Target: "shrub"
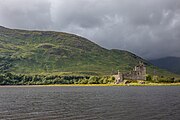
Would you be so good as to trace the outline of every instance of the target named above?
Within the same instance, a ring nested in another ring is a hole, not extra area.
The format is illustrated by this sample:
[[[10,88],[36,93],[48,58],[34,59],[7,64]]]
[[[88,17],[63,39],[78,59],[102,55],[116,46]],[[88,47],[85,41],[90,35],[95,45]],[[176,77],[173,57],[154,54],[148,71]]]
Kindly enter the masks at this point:
[[[151,75],[147,75],[146,78],[147,81],[152,81],[152,76]]]
[[[180,78],[176,79],[173,81],[176,83],[180,82]]]
[[[174,83],[175,79],[174,81],[174,78],[171,78],[167,77],[169,78],[160,78],[156,81],[159,83]]]
[[[93,76],[91,76],[88,81],[88,84],[99,84],[99,77]]]
[[[78,82],[78,84],[87,84],[88,83],[88,79],[80,79]]]

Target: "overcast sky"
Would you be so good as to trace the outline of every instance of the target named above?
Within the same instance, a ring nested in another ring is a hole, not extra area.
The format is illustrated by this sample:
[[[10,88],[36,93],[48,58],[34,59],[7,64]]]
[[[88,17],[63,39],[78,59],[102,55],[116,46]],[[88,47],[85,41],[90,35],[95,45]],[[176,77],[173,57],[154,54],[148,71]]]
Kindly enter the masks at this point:
[[[180,56],[180,0],[0,0],[0,25],[11,28],[31,29],[46,30],[52,30],[68,32],[83,36],[104,47],[110,49],[121,49],[130,51],[144,58],[149,59],[170,56]]]

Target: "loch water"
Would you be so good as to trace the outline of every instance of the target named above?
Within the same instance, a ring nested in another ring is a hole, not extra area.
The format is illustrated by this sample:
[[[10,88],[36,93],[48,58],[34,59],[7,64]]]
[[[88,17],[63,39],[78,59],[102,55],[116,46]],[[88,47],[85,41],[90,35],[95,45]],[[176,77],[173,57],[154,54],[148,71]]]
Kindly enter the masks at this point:
[[[180,86],[156,86],[150,87],[146,86],[142,87],[129,86],[119,87],[115,86],[109,87],[84,87],[80,86],[64,87],[55,87],[49,86],[41,87],[27,86],[19,87],[7,87],[0,87],[0,120],[64,120],[180,120]]]

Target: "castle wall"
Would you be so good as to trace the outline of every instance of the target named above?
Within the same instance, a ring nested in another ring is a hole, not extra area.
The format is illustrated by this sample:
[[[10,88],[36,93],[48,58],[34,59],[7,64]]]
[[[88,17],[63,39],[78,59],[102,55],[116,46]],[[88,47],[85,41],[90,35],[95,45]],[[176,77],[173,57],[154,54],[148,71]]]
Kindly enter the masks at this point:
[[[125,73],[124,75],[124,79],[137,80],[146,80],[146,67],[142,65],[143,66],[136,66],[134,70],[129,72],[130,73]]]
[[[135,66],[135,68],[131,71],[127,73],[119,73],[118,71],[118,75],[116,75],[114,76],[116,80],[116,82],[117,84],[121,82],[125,79],[132,80],[146,80],[146,68],[143,63],[141,63],[137,66]]]

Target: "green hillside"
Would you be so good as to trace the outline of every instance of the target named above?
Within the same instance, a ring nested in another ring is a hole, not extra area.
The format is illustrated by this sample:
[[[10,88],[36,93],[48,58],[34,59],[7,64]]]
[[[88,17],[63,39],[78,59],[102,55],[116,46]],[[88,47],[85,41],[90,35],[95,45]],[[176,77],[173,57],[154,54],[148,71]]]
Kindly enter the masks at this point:
[[[99,75],[110,75],[115,73],[119,70],[123,72],[130,70],[136,65],[137,65],[139,61],[143,61],[147,65],[148,69],[148,73],[153,73],[153,70],[156,69],[156,73],[160,74],[171,75],[171,73],[156,68],[151,65],[146,61],[132,53],[126,51],[118,50],[110,50],[103,48],[96,44],[90,41],[85,38],[75,35],[61,32],[45,31],[31,31],[23,30],[11,29],[0,27],[0,73],[9,72],[19,74],[76,74]]]

